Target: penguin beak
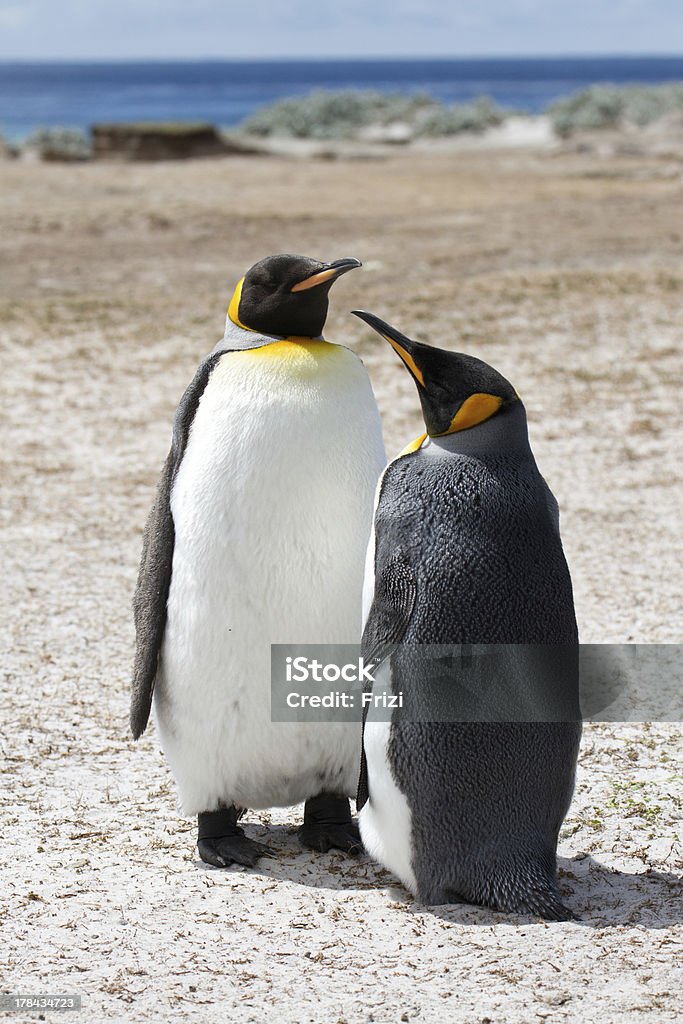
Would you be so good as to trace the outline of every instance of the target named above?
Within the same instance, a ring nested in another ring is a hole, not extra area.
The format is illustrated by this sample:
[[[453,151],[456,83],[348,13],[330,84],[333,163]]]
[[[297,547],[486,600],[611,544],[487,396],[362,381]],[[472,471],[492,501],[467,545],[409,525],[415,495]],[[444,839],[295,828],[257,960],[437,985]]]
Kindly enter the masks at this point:
[[[326,265],[317,273],[299,282],[292,287],[291,292],[298,292],[306,290],[336,279],[351,270],[362,267],[362,262],[354,258],[342,258]]]
[[[423,387],[425,386],[423,374],[418,365],[415,358],[419,345],[404,335],[395,328],[372,313],[361,310],[352,310],[353,314],[365,322],[384,338],[398,354],[416,381]]]

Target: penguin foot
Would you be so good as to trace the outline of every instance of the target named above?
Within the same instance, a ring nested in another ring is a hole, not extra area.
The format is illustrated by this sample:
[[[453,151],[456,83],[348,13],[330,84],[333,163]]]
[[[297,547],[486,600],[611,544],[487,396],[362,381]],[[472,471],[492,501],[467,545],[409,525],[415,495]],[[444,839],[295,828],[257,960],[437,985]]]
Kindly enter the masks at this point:
[[[358,827],[352,823],[344,826],[312,826],[302,825],[297,832],[302,845],[312,850],[324,853],[332,849],[342,850],[352,855],[356,855],[364,851]]]
[[[305,807],[304,823],[298,830],[298,836],[301,844],[309,849],[324,853],[332,849],[339,849],[354,855],[362,853],[363,847],[358,826],[352,819],[348,798],[324,793],[306,801]]]
[[[237,822],[244,812],[233,806],[199,814],[197,848],[202,861],[216,867],[224,868],[234,863],[253,868],[262,856],[273,856],[272,850],[266,845],[250,839],[244,833],[243,829],[237,826]]]
[[[266,845],[250,839],[240,830],[240,834],[227,836],[207,838],[198,840],[197,847],[201,859],[206,863],[219,868],[225,868],[235,863],[247,867],[254,867],[260,858],[266,856],[273,856],[273,851]]]

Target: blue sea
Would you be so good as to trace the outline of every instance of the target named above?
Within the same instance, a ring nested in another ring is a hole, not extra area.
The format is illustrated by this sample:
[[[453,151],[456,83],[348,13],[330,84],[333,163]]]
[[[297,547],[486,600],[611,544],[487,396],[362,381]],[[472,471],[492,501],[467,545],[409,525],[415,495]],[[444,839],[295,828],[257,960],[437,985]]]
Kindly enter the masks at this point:
[[[594,57],[590,58],[305,60],[225,62],[221,61],[82,63],[0,63],[0,133],[16,142],[38,127],[66,126],[86,129],[96,121],[185,120],[209,121],[222,126],[234,126],[254,110],[286,96],[301,95],[315,89],[368,89],[405,93],[426,92],[446,103],[461,102],[486,93],[501,105],[537,114],[555,99],[595,83],[650,84],[683,79],[683,57]]]

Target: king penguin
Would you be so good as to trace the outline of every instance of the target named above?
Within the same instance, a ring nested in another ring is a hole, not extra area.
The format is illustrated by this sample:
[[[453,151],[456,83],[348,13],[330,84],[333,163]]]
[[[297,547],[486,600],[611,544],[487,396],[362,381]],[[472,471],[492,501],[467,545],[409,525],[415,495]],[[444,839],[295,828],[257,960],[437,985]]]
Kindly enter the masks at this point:
[[[391,344],[416,383],[427,431],[388,465],[378,484],[373,533],[367,553],[362,656],[375,664],[375,681],[364,725],[363,752],[358,798],[360,832],[366,849],[427,905],[464,902],[561,921],[572,917],[556,887],[556,852],[559,830],[572,798],[581,729],[578,695],[578,640],[571,582],[560,539],[558,505],[538,469],[529,444],[525,408],[511,384],[492,367],[475,358],[413,341],[371,313],[354,311]],[[403,709],[382,717],[373,707],[383,687]]]
[[[250,866],[271,850],[247,837],[238,822],[245,809],[305,803],[304,822],[298,833],[303,844],[316,850],[361,848],[358,830],[351,817],[348,795],[355,795],[360,755],[360,729],[348,723],[272,723],[270,716],[270,644],[357,643],[360,634],[363,568],[376,482],[385,464],[380,419],[369,380],[361,361],[346,347],[323,340],[330,286],[343,274],[362,265],[351,257],[328,263],[293,255],[275,255],[257,262],[239,282],[230,301],[224,338],[200,365],[176,412],[170,450],[146,526],[134,605],[136,644],[130,722],[135,739],[145,730],[153,703],[158,736],[178,786],[180,812],[198,818],[198,851],[204,862],[221,868],[233,863]]]

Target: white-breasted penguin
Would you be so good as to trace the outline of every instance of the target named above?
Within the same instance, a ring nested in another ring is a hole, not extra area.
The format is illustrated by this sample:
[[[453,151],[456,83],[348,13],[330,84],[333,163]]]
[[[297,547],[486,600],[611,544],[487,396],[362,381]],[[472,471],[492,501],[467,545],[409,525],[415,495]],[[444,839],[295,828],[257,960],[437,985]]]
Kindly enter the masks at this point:
[[[198,848],[201,859],[215,866],[252,865],[269,849],[247,838],[237,823],[244,809],[306,803],[300,840],[311,849],[359,849],[358,829],[351,817],[348,795],[356,795],[361,729],[345,723],[272,723],[270,716],[270,644],[356,643],[360,634],[363,569],[375,487],[385,461],[380,421],[369,379],[361,361],[348,348],[322,340],[331,284],[361,262],[348,258],[329,263],[299,256],[275,255],[256,263],[238,284],[229,306],[224,338],[199,367],[176,412],[171,447],[146,527],[134,606],[137,643],[131,702],[131,730],[136,739],[144,732],[153,702],[159,737],[177,783],[182,813],[198,816]]]
[[[561,545],[557,504],[539,471],[529,445],[525,409],[511,384],[497,371],[477,358],[414,342],[371,313],[355,312],[393,346],[417,385],[427,431],[389,464],[378,485],[374,530],[366,564],[363,657],[377,663],[372,703],[364,725],[363,757],[358,797],[360,831],[365,847],[426,904],[466,902],[558,920],[571,918],[555,883],[558,832],[571,801],[581,730],[578,696],[578,640],[570,576]],[[403,707],[384,722],[373,709],[375,689],[402,696]]]

